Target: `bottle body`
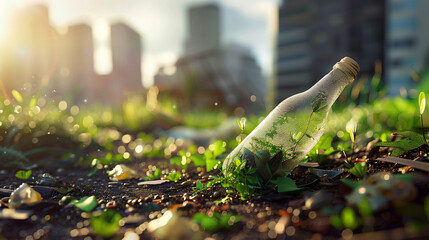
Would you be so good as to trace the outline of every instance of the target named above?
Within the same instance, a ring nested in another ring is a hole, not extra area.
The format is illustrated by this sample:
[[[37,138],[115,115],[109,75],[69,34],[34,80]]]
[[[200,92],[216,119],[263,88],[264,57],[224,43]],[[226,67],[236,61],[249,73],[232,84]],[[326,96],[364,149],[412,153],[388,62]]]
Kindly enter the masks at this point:
[[[359,71],[359,67],[355,61],[346,57],[334,66],[333,70],[326,75],[307,91],[294,95],[284,100],[271,111],[268,115],[226,158],[223,164],[223,169],[226,174],[232,167],[235,159],[240,158],[245,147],[253,152],[264,150],[269,150],[270,154],[272,155],[279,151],[283,151],[283,161],[280,169],[270,171],[279,171],[285,169],[292,170],[299,162],[314,146],[323,134],[329,112],[332,105],[339,96],[345,87],[351,83]]]

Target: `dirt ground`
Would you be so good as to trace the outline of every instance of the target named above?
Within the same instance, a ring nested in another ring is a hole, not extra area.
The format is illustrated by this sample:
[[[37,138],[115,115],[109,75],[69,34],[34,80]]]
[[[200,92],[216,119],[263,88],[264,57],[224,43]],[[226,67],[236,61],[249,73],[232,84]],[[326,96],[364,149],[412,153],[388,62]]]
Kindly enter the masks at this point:
[[[362,150],[354,156],[357,160],[366,157],[369,166],[368,173],[386,172],[397,173],[406,171],[414,176],[413,184],[417,191],[416,195],[399,205],[390,202],[384,207],[367,218],[354,230],[334,228],[330,221],[333,213],[340,214],[346,203],[346,196],[353,190],[339,179],[344,178],[357,179],[346,171],[333,179],[326,176],[319,178],[312,174],[307,167],[297,167],[290,176],[298,183],[310,187],[307,191],[297,194],[267,194],[248,201],[242,201],[236,193],[230,193],[232,200],[227,203],[215,204],[214,200],[220,200],[227,195],[226,191],[218,186],[194,196],[192,188],[197,180],[205,183],[210,176],[193,167],[181,181],[150,186],[137,184],[143,180],[135,179],[111,181],[102,170],[88,178],[91,168],[64,168],[52,167],[34,168],[31,179],[21,180],[15,177],[15,170],[0,170],[1,208],[6,208],[10,193],[24,182],[37,187],[43,173],[49,173],[57,180],[54,187],[42,187],[41,192],[44,199],[34,204],[28,204],[20,208],[32,211],[27,220],[19,220],[5,217],[0,219],[0,239],[101,239],[91,228],[89,219],[91,214],[79,210],[73,205],[58,205],[64,195],[52,189],[62,187],[74,189],[67,194],[76,198],[94,195],[99,203],[95,210],[114,209],[123,217],[120,230],[110,239],[122,239],[127,232],[133,232],[142,239],[155,239],[157,235],[147,229],[148,223],[160,217],[168,210],[177,213],[182,219],[171,229],[181,229],[181,231],[171,230],[165,239],[341,239],[429,239],[428,220],[421,216],[425,199],[428,195],[429,175],[425,172],[390,163],[374,161],[376,157],[387,155],[388,149],[378,149],[374,152]],[[215,212],[224,213],[229,212],[241,216],[241,220],[228,229],[211,232],[194,229],[188,220],[197,212],[209,214]],[[178,167],[166,164],[167,159],[139,159],[127,164],[144,177],[149,165],[160,164],[171,170]],[[332,170],[344,168],[344,159],[332,157],[318,168]],[[409,214],[402,214],[405,209]]]

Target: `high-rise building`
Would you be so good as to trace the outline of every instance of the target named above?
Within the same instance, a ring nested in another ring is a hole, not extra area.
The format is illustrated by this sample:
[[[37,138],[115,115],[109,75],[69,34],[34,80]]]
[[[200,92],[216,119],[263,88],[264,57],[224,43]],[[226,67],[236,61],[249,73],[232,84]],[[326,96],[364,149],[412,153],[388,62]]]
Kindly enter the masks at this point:
[[[220,37],[220,15],[219,8],[215,5],[210,4],[191,8],[188,12],[188,37],[185,47],[185,54],[179,58],[175,65],[177,70],[173,75],[169,75],[164,72],[162,66],[155,77],[155,84],[160,90],[161,94],[166,93],[179,99],[183,105],[193,107],[236,109],[238,113],[256,113],[265,109],[266,82],[262,74],[261,69],[249,49],[236,44],[230,44],[222,45]]]
[[[311,84],[312,77],[310,72],[311,70],[311,22],[311,16],[309,4],[310,0],[296,1],[289,1],[285,0],[279,9],[277,49],[276,70],[277,68],[277,90],[276,103],[289,96],[302,91]]]
[[[60,35],[59,40],[58,71],[56,82],[56,88],[60,93],[70,95],[77,103],[81,103],[86,100],[90,102],[96,102],[108,104],[117,104],[125,100],[127,92],[136,92],[142,88],[141,77],[141,46],[140,35],[128,26],[122,23],[111,24],[111,41],[112,64],[113,68],[111,74],[101,75],[96,75],[94,68],[94,48],[93,32],[90,26],[83,24],[69,27],[65,34]]]
[[[95,81],[94,62],[94,52],[92,32],[91,27],[85,24],[79,24],[81,25],[70,26],[65,33],[59,36],[58,45],[58,59],[57,76],[55,80],[55,87],[58,93],[65,95],[69,95],[73,97],[77,103],[80,103],[86,99],[90,98],[91,101],[96,96],[95,91],[100,88]]]
[[[124,93],[136,91],[142,88],[141,57],[142,51],[140,34],[127,25],[123,23],[116,23],[111,26],[111,45],[113,68],[110,78],[110,82],[112,89],[112,94],[116,94],[119,99],[124,99]]]
[[[429,1],[423,0],[387,0],[387,12],[386,33],[387,37],[386,46],[386,66],[388,89],[389,94],[394,95],[399,94],[401,89],[409,90],[415,88],[415,83],[412,76],[423,70],[423,67],[428,65],[429,51]]]
[[[219,7],[214,4],[205,4],[207,5],[195,6],[188,9],[188,22],[187,39],[185,45],[185,55],[191,55],[196,54],[210,50],[218,49],[220,46],[221,37],[220,20],[220,14]]]
[[[292,95],[305,90],[310,87],[325,74],[330,71],[333,65],[344,56],[349,56],[356,59],[361,66],[361,75],[374,75],[374,63],[379,60],[383,62],[384,26],[384,0],[366,0],[362,1],[354,0],[334,0],[328,1],[306,0],[299,1],[295,0],[284,0],[279,10],[277,49],[277,96],[276,103]]]
[[[9,94],[12,89],[34,91],[47,84],[51,80],[55,66],[55,59],[54,55],[55,45],[55,39],[56,33],[49,23],[48,10],[46,7],[39,5],[16,9],[11,15],[10,38],[5,42],[0,56],[2,63],[0,67],[0,81],[2,82],[5,92]]]
[[[37,5],[17,9],[11,15],[12,17],[8,41],[0,41],[0,90],[4,94],[10,95],[12,89],[33,92],[43,88],[52,97],[73,99],[75,103],[92,102],[100,102],[110,104],[117,104],[124,100],[127,92],[136,92],[142,89],[141,74],[141,40],[140,35],[126,24],[118,23],[111,25],[111,44],[110,48],[112,55],[112,73],[105,75],[96,75],[94,68],[94,50],[97,43],[94,43],[93,32],[91,26],[84,24],[55,29],[49,24],[48,8]]]

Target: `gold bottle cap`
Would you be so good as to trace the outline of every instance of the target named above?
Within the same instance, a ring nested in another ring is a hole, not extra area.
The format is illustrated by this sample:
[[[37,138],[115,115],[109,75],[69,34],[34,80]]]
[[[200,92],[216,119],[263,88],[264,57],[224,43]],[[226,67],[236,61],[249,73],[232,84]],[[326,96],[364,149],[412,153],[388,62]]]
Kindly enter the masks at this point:
[[[338,69],[342,71],[347,74],[351,75],[354,79],[356,77],[360,70],[360,68],[357,62],[351,58],[349,57],[345,57],[342,59],[334,65],[333,69]]]

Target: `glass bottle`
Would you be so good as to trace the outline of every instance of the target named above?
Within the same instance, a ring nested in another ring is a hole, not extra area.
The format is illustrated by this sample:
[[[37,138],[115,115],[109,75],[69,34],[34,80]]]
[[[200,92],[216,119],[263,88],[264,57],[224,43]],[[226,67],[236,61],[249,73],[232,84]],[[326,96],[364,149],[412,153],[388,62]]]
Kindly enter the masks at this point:
[[[329,112],[331,107],[347,85],[353,82],[360,69],[359,65],[352,59],[348,57],[345,57],[334,65],[332,70],[307,91],[292,96],[284,100],[271,111],[267,116],[225,159],[223,166],[224,173],[228,173],[233,168],[235,160],[241,157],[244,147],[253,152],[264,150],[269,150],[271,155],[283,150],[283,160],[280,169],[271,169],[272,172],[283,170],[292,170],[299,162],[314,146],[323,134]]]

